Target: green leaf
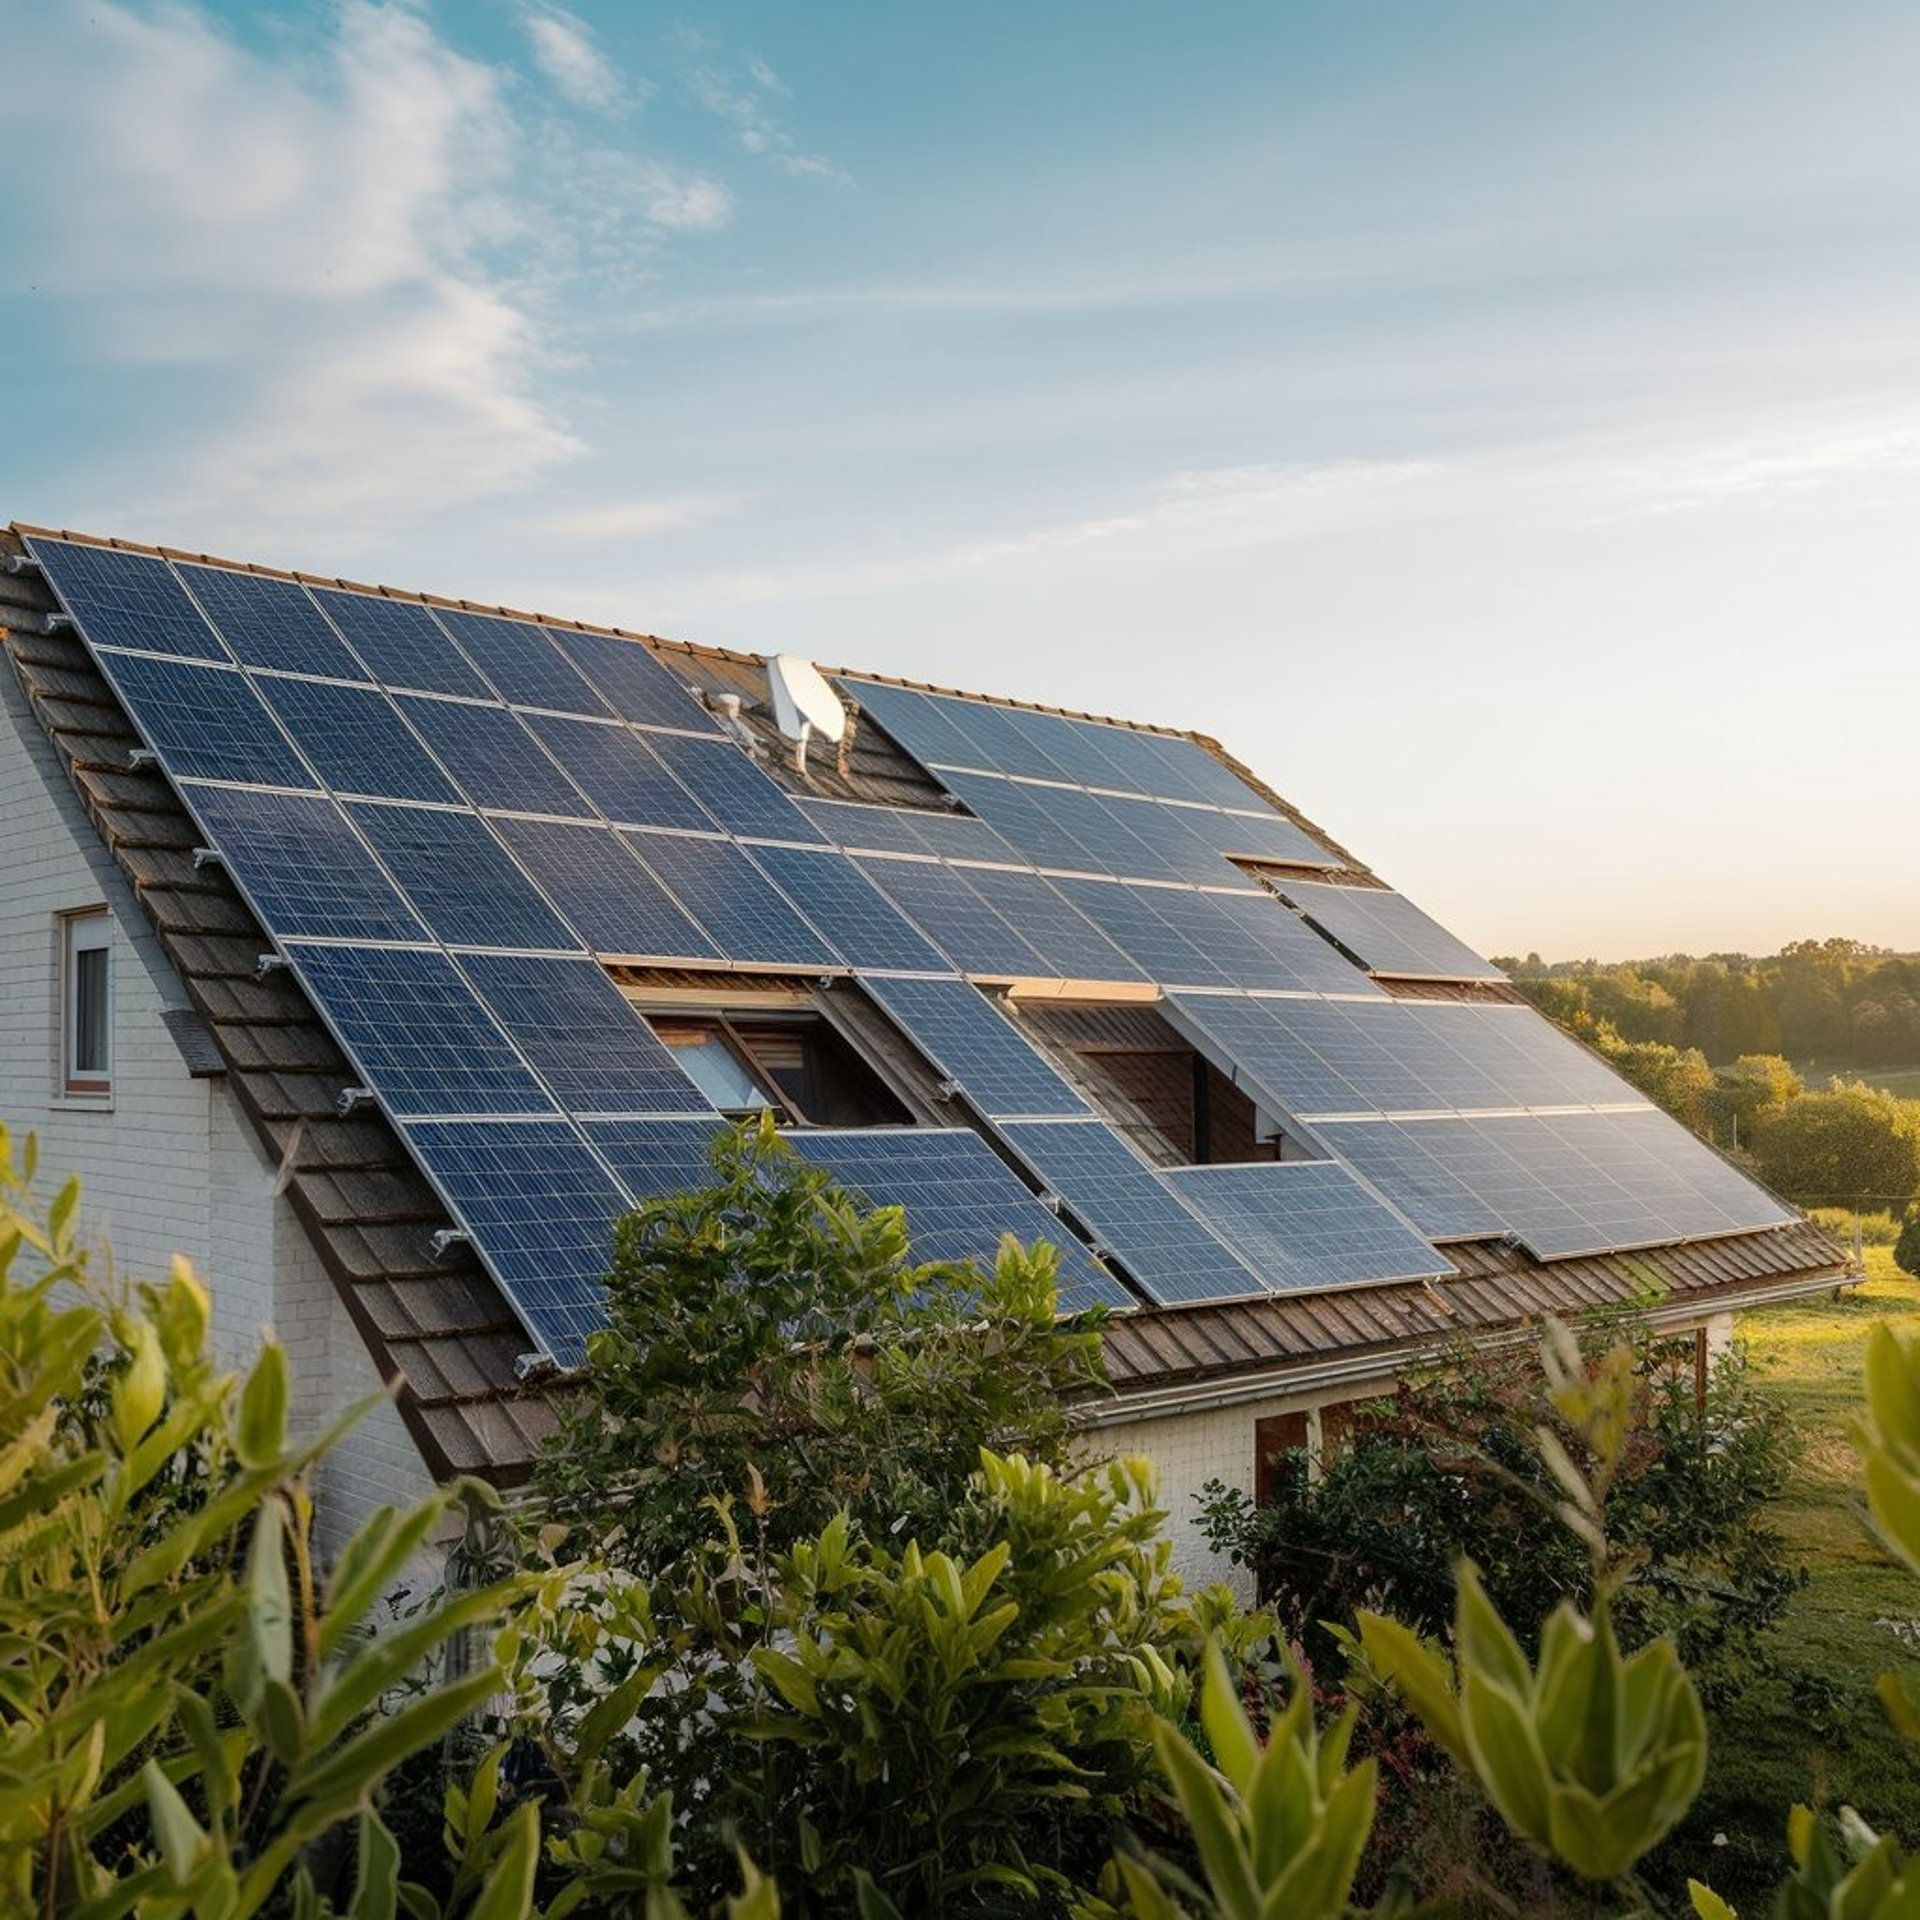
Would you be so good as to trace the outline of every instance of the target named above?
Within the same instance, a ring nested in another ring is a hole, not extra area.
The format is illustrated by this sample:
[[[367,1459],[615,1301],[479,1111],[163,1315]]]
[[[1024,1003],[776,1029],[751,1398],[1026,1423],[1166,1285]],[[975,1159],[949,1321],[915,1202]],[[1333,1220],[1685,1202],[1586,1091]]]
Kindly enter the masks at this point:
[[[1688,1894],[1698,1920],[1738,1920],[1737,1911],[1718,1895],[1702,1883],[1690,1878],[1687,1883]]]
[[[243,1389],[234,1441],[235,1451],[244,1466],[255,1469],[269,1469],[279,1462],[285,1450],[288,1397],[288,1378],[285,1351],[277,1342],[266,1343]]]
[[[540,1843],[539,1805],[530,1801],[516,1810],[502,1830],[502,1844],[483,1888],[469,1912],[466,1920],[524,1920],[531,1910]]]
[[[152,1822],[170,1876],[176,1886],[187,1887],[197,1871],[208,1846],[208,1837],[197,1824],[177,1788],[155,1761],[149,1760],[142,1770]]]
[[[358,1859],[352,1920],[397,1920],[400,1855],[398,1842],[378,1818],[370,1814],[363,1817],[358,1826]]]

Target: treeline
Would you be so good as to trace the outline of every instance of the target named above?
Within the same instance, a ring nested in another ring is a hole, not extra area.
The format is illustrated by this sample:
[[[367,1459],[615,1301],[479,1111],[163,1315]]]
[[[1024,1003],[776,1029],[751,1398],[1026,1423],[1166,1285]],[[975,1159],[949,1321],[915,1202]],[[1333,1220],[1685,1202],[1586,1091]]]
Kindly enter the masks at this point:
[[[1920,1063],[1920,959],[1833,938],[1793,943],[1774,956],[1679,956],[1615,964],[1497,959],[1534,1006],[1591,1046],[1660,1107],[1748,1165],[1769,1187],[1802,1205],[1906,1215],[1920,1193],[1920,1104],[1839,1074],[1827,1088],[1809,1089],[1792,1058],[1863,1068]]]
[[[1842,938],[1795,941],[1770,957],[1739,954],[1683,955],[1612,964],[1591,961],[1545,962],[1537,953],[1495,960],[1535,1002],[1558,1018],[1573,1007],[1611,1026],[1623,1040],[1697,1049],[1711,1064],[1726,1065],[1746,1055],[1777,1055],[1859,1069],[1920,1063],[1920,955],[1902,954]]]

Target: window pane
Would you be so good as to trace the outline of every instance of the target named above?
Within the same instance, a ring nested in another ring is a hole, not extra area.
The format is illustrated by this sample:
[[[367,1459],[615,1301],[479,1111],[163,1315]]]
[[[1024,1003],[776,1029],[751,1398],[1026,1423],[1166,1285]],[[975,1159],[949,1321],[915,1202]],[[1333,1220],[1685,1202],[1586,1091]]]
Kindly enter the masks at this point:
[[[108,952],[103,946],[78,949],[73,956],[73,1072],[76,1077],[104,1078],[109,1068],[108,1043]]]
[[[713,1028],[661,1024],[655,1029],[678,1063],[715,1107],[723,1111],[755,1110],[777,1105],[772,1092],[757,1080],[721,1034]]]

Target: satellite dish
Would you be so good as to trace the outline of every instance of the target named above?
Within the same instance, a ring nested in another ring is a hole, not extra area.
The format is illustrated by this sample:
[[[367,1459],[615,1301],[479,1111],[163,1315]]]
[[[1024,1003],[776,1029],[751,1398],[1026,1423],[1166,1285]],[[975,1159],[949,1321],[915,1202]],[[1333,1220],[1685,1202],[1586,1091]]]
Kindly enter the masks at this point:
[[[818,734],[837,745],[844,739],[847,728],[847,711],[831,686],[813,663],[797,655],[780,654],[769,657],[766,664],[775,721],[784,735],[804,745],[810,734]]]

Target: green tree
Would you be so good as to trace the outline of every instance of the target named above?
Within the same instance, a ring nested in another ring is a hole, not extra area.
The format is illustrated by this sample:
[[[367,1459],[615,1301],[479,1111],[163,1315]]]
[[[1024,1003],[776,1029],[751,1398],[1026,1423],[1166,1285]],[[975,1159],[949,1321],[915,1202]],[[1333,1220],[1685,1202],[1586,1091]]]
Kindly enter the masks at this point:
[[[1857,1082],[1840,1082],[1822,1092],[1807,1094],[1764,1117],[1755,1129],[1752,1146],[1760,1178],[1798,1204],[1903,1209],[1920,1189],[1920,1105]]]
[[[1804,1080],[1785,1058],[1778,1055],[1746,1055],[1715,1072],[1713,1089],[1706,1102],[1710,1135],[1728,1146],[1750,1146],[1759,1124],[1805,1093]]]
[[[721,1137],[711,1188],[649,1203],[618,1226],[607,1294],[608,1328],[589,1339],[589,1366],[536,1473],[545,1515],[570,1527],[575,1548],[649,1574],[664,1571],[692,1546],[721,1537],[717,1503],[754,1497],[760,1542],[773,1552],[818,1533],[841,1511],[875,1536],[935,1541],[978,1468],[983,1447],[1060,1466],[1066,1458],[1069,1399],[1102,1383],[1098,1331],[1057,1320],[1054,1249],[1006,1246],[992,1274],[953,1264],[914,1265],[900,1209],[864,1209],[763,1126],[746,1126]]]
[[[1604,1035],[1599,1049],[1610,1065],[1658,1106],[1695,1131],[1704,1133],[1710,1123],[1710,1107],[1717,1079],[1704,1054],[1696,1048],[1682,1048],[1661,1042],[1621,1042]]]

